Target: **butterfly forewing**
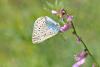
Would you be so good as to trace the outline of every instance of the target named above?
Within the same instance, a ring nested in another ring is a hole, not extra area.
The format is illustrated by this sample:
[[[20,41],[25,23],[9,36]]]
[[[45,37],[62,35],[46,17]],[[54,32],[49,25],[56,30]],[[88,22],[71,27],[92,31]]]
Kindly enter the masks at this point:
[[[34,43],[38,43],[42,42],[47,39],[55,35],[59,32],[60,26],[60,25],[50,18],[46,16],[45,17],[41,17],[36,20],[34,24],[32,36],[32,42]]]

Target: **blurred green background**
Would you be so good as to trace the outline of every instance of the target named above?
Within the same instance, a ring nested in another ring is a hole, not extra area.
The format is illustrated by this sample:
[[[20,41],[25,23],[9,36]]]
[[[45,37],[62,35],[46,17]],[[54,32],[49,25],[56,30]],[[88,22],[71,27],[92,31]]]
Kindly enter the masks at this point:
[[[32,44],[31,38],[32,34],[32,30],[34,22],[38,17],[43,16],[48,16],[52,18],[56,17],[54,16],[50,13],[51,8],[52,9],[59,9],[63,7],[68,10],[68,12],[74,16],[74,23],[77,30],[77,31],[86,43],[86,44],[90,51],[93,55],[98,63],[100,64],[100,0],[58,0],[58,4],[55,0],[0,0],[0,67],[71,67],[73,66],[71,65],[75,63],[74,59],[74,55],[82,50],[83,50],[83,46],[81,44],[77,44],[75,36],[72,35],[72,31],[70,30],[66,32],[62,33],[60,33],[57,35],[47,40],[42,43],[38,44]],[[86,62],[83,66],[84,67],[91,67],[93,61],[90,56],[88,56]]]

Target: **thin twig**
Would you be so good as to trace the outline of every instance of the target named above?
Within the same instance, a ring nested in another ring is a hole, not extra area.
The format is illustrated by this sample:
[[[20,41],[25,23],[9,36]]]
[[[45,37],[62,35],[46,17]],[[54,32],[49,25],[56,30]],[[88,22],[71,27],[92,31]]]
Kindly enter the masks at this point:
[[[88,52],[91,57],[97,65],[97,67],[99,67],[99,65],[92,54],[91,53],[87,47],[85,43],[82,39],[83,38],[80,38],[80,37],[77,33],[74,25],[72,21],[71,20],[71,24],[73,29],[73,34],[78,38],[79,38],[81,43],[82,43],[84,47]]]
[[[85,49],[91,57],[93,60],[97,65],[97,67],[99,67],[99,65],[96,60],[87,47],[85,43],[82,39],[81,37],[80,39],[80,37],[76,31],[75,27],[72,21],[73,20],[71,20],[67,22],[71,23],[72,29],[73,29],[73,33],[79,40],[83,45]],[[60,9],[62,10],[55,15],[59,14],[57,15],[60,16],[61,20],[62,18],[64,22],[64,18],[68,18],[66,17],[71,16],[67,13],[66,12],[64,9]],[[66,24],[65,21],[64,24]],[[63,36],[61,37],[65,38]],[[66,39],[64,39],[64,40],[65,40]]]

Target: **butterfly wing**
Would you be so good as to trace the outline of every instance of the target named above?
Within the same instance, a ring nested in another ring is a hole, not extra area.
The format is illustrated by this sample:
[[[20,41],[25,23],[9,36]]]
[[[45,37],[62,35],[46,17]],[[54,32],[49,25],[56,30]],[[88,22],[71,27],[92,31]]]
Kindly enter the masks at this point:
[[[42,42],[47,39],[55,35],[59,32],[60,26],[60,25],[50,18],[46,16],[45,17],[41,17],[36,20],[34,24],[32,38],[32,42],[34,43],[38,43]]]

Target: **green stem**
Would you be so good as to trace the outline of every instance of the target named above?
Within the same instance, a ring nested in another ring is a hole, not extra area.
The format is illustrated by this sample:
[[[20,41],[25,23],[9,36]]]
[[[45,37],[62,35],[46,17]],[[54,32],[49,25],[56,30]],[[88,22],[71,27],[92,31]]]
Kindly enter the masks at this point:
[[[83,45],[84,47],[88,52],[91,57],[97,65],[97,67],[99,67],[99,65],[92,54],[91,53],[87,47],[85,43],[82,39],[82,37],[81,39],[80,37],[77,33],[74,25],[72,21],[71,23],[73,30],[74,35],[78,38],[79,38],[80,38],[80,41]]]
[[[99,67],[99,65],[96,60],[87,47],[85,43],[82,39],[81,37],[80,39],[80,37],[77,33],[74,25],[72,21],[70,21],[73,31],[73,34],[78,38],[79,38],[80,41],[83,45],[85,49],[85,51],[86,49],[89,55],[90,55],[92,59],[97,65],[97,67]],[[65,22],[64,18],[66,19],[66,16],[70,16],[66,13],[65,12],[65,17],[63,17],[60,19],[63,19],[63,24],[65,24]],[[63,36],[61,37],[65,38]],[[65,40],[66,39],[64,39],[64,40]]]

